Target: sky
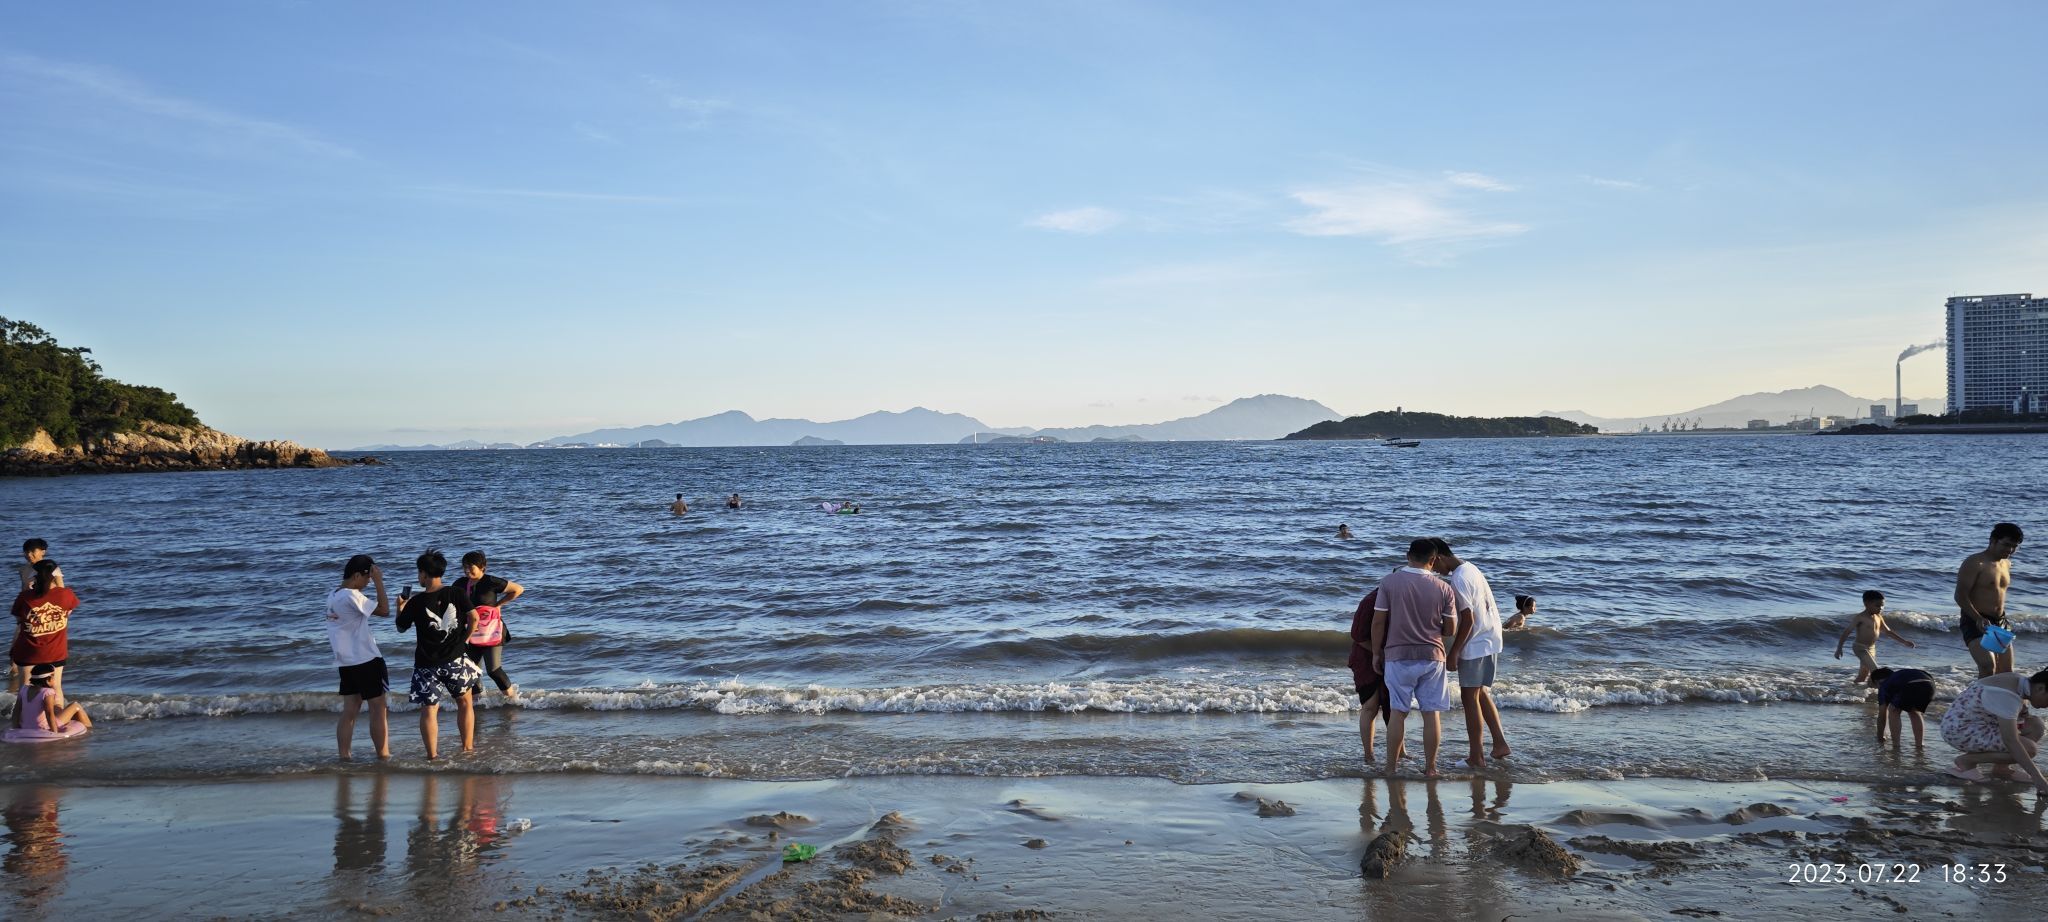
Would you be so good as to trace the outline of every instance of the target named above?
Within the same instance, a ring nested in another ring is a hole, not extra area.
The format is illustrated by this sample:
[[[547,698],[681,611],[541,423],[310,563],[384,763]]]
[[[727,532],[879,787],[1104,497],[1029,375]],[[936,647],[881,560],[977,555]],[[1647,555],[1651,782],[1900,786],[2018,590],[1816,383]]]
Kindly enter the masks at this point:
[[[1478,416],[1575,409],[1612,417],[1667,414],[1749,392],[1828,384],[1864,397],[1888,396],[1899,351],[1940,337],[1946,296],[2048,290],[2047,5],[2032,2],[1588,3],[1061,2],[680,3],[608,2],[9,4],[0,9],[0,313],[90,348],[113,377],[172,389],[217,429],[326,446],[538,438],[609,426],[670,422],[725,411],[826,420],[922,405],[1008,427],[1158,422],[1261,392],[1308,397],[1350,414],[1394,407]],[[1946,392],[1938,351],[1904,364],[1908,397]]]

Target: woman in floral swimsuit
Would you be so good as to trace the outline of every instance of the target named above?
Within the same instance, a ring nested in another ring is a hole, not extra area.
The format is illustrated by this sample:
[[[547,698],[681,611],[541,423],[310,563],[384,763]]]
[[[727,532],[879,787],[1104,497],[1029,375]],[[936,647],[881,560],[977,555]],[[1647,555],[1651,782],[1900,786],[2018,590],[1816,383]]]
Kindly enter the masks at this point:
[[[2011,765],[2019,765],[2042,791],[2048,791],[2048,781],[2033,760],[2038,748],[2041,723],[2026,712],[2026,705],[2048,709],[2048,669],[2027,677],[2009,671],[1979,679],[1959,694],[1942,718],[1941,730],[1944,741],[1961,752],[1948,773],[1965,780],[1985,780],[1978,767],[1990,765],[1995,776],[2004,777]]]

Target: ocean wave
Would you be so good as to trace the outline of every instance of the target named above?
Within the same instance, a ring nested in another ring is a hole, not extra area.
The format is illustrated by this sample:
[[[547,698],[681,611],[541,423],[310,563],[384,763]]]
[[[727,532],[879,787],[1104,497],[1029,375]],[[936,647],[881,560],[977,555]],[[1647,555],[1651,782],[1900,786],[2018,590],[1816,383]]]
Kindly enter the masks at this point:
[[[1156,680],[962,684],[852,688],[758,684],[729,680],[720,682],[528,691],[517,702],[488,696],[481,707],[566,711],[691,711],[733,716],[855,714],[1080,713],[1132,714],[1338,714],[1357,710],[1355,690],[1346,683]],[[1871,693],[1846,682],[1840,670],[1723,676],[1668,671],[1649,675],[1621,672],[1498,683],[1494,695],[1503,708],[1569,714],[1606,706],[1662,706],[1697,702],[1758,704],[1775,702],[1862,703]],[[338,696],[308,691],[209,695],[79,696],[99,721],[332,712],[340,707]],[[1942,697],[1952,697],[1961,687],[1938,679]],[[395,695],[390,702],[394,712],[414,709]]]
[[[1711,676],[1677,675],[1653,677],[1615,676],[1529,682],[1500,681],[1493,690],[1497,704],[1503,708],[1560,713],[1577,713],[1599,707],[1673,705],[1693,702],[1750,704],[1792,702],[1859,704],[1871,695],[1867,689],[1845,683],[1840,676],[1808,678],[1805,682],[1773,676]],[[1951,697],[1957,689],[1946,690]]]

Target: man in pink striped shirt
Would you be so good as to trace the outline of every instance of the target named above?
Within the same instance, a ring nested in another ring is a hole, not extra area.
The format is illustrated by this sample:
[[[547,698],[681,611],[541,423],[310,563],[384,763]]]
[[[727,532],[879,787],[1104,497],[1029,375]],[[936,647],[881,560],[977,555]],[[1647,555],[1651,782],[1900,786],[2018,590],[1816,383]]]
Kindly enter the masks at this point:
[[[1454,589],[1430,570],[1436,556],[1433,538],[1419,538],[1410,544],[1406,565],[1381,581],[1373,613],[1372,646],[1392,710],[1388,728],[1388,777],[1395,775],[1402,756],[1406,714],[1417,709],[1423,713],[1424,778],[1438,777],[1436,762],[1440,743],[1441,713],[1453,707],[1447,681],[1446,660],[1455,662],[1472,625],[1469,610],[1460,611]]]

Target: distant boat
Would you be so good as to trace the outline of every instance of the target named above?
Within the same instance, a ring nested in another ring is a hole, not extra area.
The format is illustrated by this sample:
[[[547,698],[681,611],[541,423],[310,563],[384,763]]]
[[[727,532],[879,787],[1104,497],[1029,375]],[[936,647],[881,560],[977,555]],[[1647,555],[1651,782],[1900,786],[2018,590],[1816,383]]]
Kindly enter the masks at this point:
[[[1418,447],[1422,442],[1416,439],[1386,438],[1382,443],[1388,447],[1407,448],[1411,448]]]

